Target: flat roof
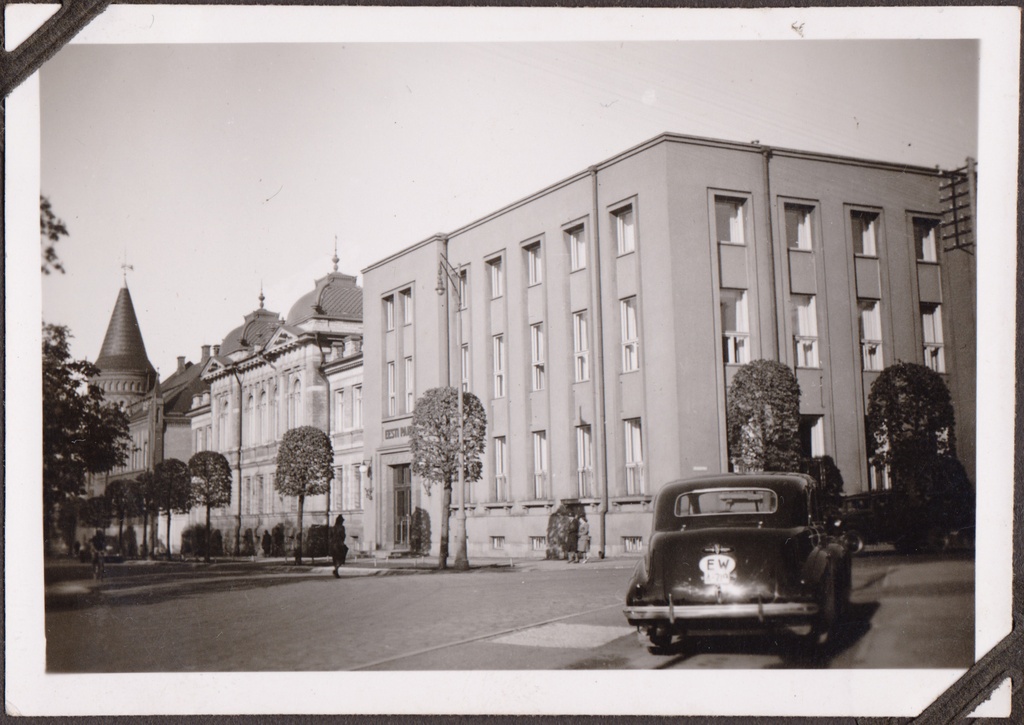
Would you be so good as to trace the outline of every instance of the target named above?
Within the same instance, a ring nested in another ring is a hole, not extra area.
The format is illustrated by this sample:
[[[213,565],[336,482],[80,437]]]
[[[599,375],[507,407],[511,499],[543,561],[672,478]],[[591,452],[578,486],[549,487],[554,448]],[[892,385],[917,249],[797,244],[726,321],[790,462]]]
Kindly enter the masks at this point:
[[[668,132],[664,132],[583,170],[543,188],[456,229],[448,234],[438,233],[408,246],[369,265],[362,270],[363,274],[431,243],[442,241],[466,232],[497,217],[566,186],[586,178],[594,170],[601,170],[662,143],[678,143],[719,148],[758,154],[767,152],[774,156],[809,160],[935,176],[945,172],[937,166],[932,168],[818,152],[814,152],[760,144],[756,142],[740,142]]]

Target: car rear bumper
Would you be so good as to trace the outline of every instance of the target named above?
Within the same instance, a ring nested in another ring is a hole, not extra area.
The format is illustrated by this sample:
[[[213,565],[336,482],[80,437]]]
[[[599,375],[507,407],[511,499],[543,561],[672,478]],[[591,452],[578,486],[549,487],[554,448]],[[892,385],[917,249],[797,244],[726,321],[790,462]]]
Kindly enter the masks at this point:
[[[797,602],[774,602],[770,603],[742,603],[699,605],[666,605],[632,606],[623,610],[630,624],[636,624],[656,622],[666,622],[673,624],[679,621],[751,619],[759,620],[792,618],[803,619],[815,616],[819,610],[817,604]]]

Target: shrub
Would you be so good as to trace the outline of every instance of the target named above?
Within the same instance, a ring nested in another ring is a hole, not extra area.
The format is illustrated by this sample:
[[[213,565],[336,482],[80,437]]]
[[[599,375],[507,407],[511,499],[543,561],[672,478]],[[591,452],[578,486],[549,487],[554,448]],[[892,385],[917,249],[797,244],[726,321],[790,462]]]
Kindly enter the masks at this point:
[[[124,545],[126,555],[131,558],[136,558],[139,554],[139,550],[136,531],[134,527],[130,525],[124,532]]]
[[[410,544],[411,551],[415,554],[424,555],[430,553],[431,539],[431,523],[429,513],[420,507],[416,507],[413,512],[411,519]]]
[[[573,503],[569,504],[561,503],[558,507],[549,517],[547,532],[547,540],[546,559],[565,559],[568,549],[568,537],[571,522],[585,513],[585,507],[581,504]]]
[[[303,535],[303,554],[311,557],[324,556],[328,556],[329,531],[329,527],[322,525],[311,525]]]
[[[242,539],[240,555],[243,556],[254,556],[256,551],[253,530],[250,528],[246,528],[244,532]]]
[[[279,523],[272,528],[272,551],[271,555],[274,557],[285,557],[285,527],[283,523]]]
[[[181,552],[182,556],[206,556],[207,548],[206,529],[204,525],[192,525],[183,530],[181,536]]]
[[[218,529],[212,529],[210,536],[210,552],[211,556],[223,556],[224,554],[223,533]]]

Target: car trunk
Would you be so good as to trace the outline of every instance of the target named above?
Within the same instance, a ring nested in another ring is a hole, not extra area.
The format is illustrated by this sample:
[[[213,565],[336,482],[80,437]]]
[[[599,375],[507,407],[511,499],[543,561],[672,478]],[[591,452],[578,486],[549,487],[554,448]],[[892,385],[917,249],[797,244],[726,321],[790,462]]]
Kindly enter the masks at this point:
[[[798,596],[802,588],[799,581],[787,573],[797,568],[799,529],[781,529],[732,527],[710,528],[658,534],[657,551],[652,579],[667,603],[669,594],[676,605],[770,601]]]

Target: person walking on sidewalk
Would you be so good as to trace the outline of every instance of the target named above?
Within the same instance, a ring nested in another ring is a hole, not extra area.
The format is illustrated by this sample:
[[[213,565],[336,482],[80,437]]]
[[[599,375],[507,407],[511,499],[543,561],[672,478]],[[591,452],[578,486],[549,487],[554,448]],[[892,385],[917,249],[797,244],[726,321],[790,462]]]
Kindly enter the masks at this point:
[[[330,552],[332,557],[333,569],[333,574],[335,578],[340,578],[339,567],[344,565],[347,556],[348,548],[345,543],[346,533],[343,516],[338,514],[330,535]]]
[[[590,542],[589,529],[589,525],[585,517],[581,515],[579,519],[577,541],[577,559],[587,564],[588,558],[588,553]]]
[[[573,514],[570,518],[567,530],[566,545],[567,563],[578,563],[577,550],[578,524],[576,517]]]

